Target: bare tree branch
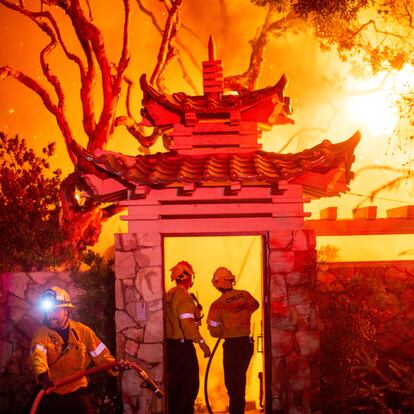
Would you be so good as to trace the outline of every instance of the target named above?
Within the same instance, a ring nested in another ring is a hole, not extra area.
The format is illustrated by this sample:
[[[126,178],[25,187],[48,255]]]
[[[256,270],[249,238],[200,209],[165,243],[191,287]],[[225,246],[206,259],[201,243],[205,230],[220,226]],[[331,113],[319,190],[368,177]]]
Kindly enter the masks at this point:
[[[9,77],[13,78],[37,94],[41,99],[46,108],[54,115],[63,134],[69,154],[74,164],[77,160],[70,149],[70,144],[73,140],[73,137],[71,129],[60,107],[54,104],[49,94],[36,80],[15,69],[8,66],[4,66],[0,68],[0,80],[3,80]]]
[[[378,187],[374,190],[366,197],[357,204],[355,208],[358,208],[368,201],[371,202],[378,196],[378,194],[384,191],[396,188],[398,186],[403,182],[407,180],[407,171],[398,169],[392,167],[376,166],[368,166],[361,169],[356,172],[355,176],[363,171],[374,169],[380,169],[381,171],[388,170],[392,171],[401,172],[401,174],[395,178],[386,182]]]
[[[226,40],[228,38],[228,34],[230,25],[230,21],[227,6],[226,0],[218,0],[220,8],[222,24],[222,30],[223,38]]]
[[[247,70],[242,74],[224,78],[224,84],[225,88],[236,91],[251,90],[256,88],[263,68],[264,56],[268,41],[270,40],[271,36],[279,35],[287,30],[288,26],[292,24],[299,19],[294,12],[290,12],[286,15],[280,18],[275,8],[268,6],[264,24],[260,28],[258,33],[254,39],[250,41],[252,49],[249,66]]]
[[[20,7],[6,0],[0,0],[0,4],[1,4],[28,17],[35,23],[43,30],[43,28],[39,26],[40,18],[48,19],[54,30],[59,43],[61,47],[67,58],[71,60],[77,64],[82,75],[85,70],[80,58],[76,55],[70,52],[69,52],[63,39],[58,25],[54,17],[51,13],[47,11],[35,12],[25,9],[23,5],[23,1],[20,1]]]
[[[123,0],[125,16],[124,20],[123,37],[123,43],[121,56],[118,64],[117,71],[117,77],[114,83],[114,87],[113,94],[117,95],[120,93],[121,83],[123,79],[125,71],[128,66],[130,60],[129,47],[129,35],[130,15],[131,13],[129,0]]]
[[[303,128],[291,135],[284,145],[276,152],[281,153],[282,153],[293,140],[297,137],[304,133],[309,132],[316,132],[314,131],[323,132],[327,132],[328,128],[320,128],[314,127],[311,127],[307,128]]]
[[[29,18],[51,39],[50,43],[43,48],[40,53],[40,62],[43,73],[48,81],[54,88],[58,98],[58,106],[54,105],[50,96],[41,85],[26,75],[11,68],[3,71],[6,76],[11,76],[32,90],[40,96],[45,106],[56,118],[64,136],[68,151],[73,162],[76,159],[71,150],[68,144],[73,140],[73,136],[64,114],[65,97],[59,79],[53,75],[47,62],[47,57],[51,51],[55,48],[58,42],[69,59],[77,64],[82,76],[85,70],[79,57],[69,52],[61,35],[61,33],[54,17],[48,11],[36,12],[24,8],[24,3],[21,1],[19,6],[6,0],[0,0],[1,4]]]
[[[161,35],[162,37],[164,31],[158,22],[153,12],[152,12],[144,6],[141,0],[137,0],[138,7],[143,13],[149,16],[154,26]],[[194,92],[196,94],[198,94],[198,91],[194,83],[189,75],[187,71],[180,55],[180,51],[176,49],[177,56],[177,60],[182,70],[183,77],[187,82]],[[178,46],[188,55],[191,61],[196,68],[199,69],[199,62],[195,58],[190,49],[177,37],[176,41]],[[193,31],[185,26],[180,26],[184,29],[187,29],[191,33],[201,42],[202,42],[201,38]],[[171,9],[167,8],[168,12]]]
[[[150,83],[157,86],[160,91],[165,90],[163,83],[163,74],[165,71],[167,66],[176,55],[174,43],[178,27],[180,23],[179,16],[182,4],[182,0],[174,0],[172,6],[169,12],[163,35],[161,46],[159,52],[156,66],[150,79]]]
[[[360,174],[367,171],[377,170],[384,171],[389,171],[401,174],[407,174],[408,171],[404,169],[389,166],[369,165],[368,166],[362,167],[355,171],[355,175],[354,176],[355,178]]]
[[[140,144],[145,148],[149,148],[154,144],[158,137],[162,135],[163,129],[159,128],[153,128],[151,135],[145,135],[144,128],[135,121],[132,117],[128,116],[120,116],[115,119],[115,127],[121,126],[125,126],[133,137],[137,139]]]

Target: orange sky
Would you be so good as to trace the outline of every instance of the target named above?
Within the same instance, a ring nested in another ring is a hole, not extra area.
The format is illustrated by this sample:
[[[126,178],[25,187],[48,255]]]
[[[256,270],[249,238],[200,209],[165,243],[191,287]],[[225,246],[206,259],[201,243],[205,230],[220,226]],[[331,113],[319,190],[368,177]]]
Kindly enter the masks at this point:
[[[362,133],[362,140],[356,151],[355,170],[367,165],[401,167],[407,156],[395,150],[394,144],[389,142],[394,115],[390,109],[388,89],[376,94],[365,92],[377,88],[382,78],[358,80],[352,78],[349,66],[338,60],[334,52],[322,53],[309,32],[283,37],[269,44],[260,88],[277,81],[283,72],[290,80],[285,94],[292,98],[295,125],[274,127],[272,131],[264,134],[263,147],[269,151],[278,151],[293,134],[297,136],[284,152],[295,152],[312,146],[327,138],[337,143],[348,138],[359,128]],[[231,0],[226,3],[230,24],[223,27],[218,0],[206,2],[184,1],[182,20],[185,25],[198,33],[204,44],[183,27],[179,35],[200,63],[207,57],[206,45],[209,34],[213,34],[216,41],[218,58],[224,59],[224,75],[238,74],[247,68],[250,51],[249,40],[254,36],[257,25],[263,20],[264,10],[254,6],[247,0]],[[57,153],[54,165],[68,174],[72,169],[60,133],[53,116],[48,113],[38,97],[12,79],[0,81],[0,129],[10,135],[18,133],[29,141],[33,147],[38,148],[51,141],[57,141]],[[39,49],[48,40],[34,24],[23,17],[0,6],[0,66],[8,64],[40,80],[42,76],[39,63]],[[150,74],[154,66],[160,38],[147,16],[139,12],[133,1],[133,13],[131,25],[131,64],[127,75],[136,81],[143,72]],[[317,219],[319,209],[332,205],[338,205],[340,217],[351,217],[353,208],[373,189],[396,174],[383,170],[363,172],[351,185],[350,194],[335,198],[314,201],[306,207]],[[64,60],[61,52],[55,51],[51,63],[65,87],[68,104],[68,117],[81,144],[85,145],[86,139],[80,123],[78,74],[74,65]],[[95,22],[102,27],[109,52],[114,60],[118,60],[122,17],[122,2],[118,0],[105,0],[106,8],[95,6],[103,2],[96,0],[90,2],[94,13]],[[385,217],[385,209],[413,203],[413,185],[408,181],[401,189],[382,193],[375,203],[378,207],[378,215]],[[122,129],[118,129],[109,149],[131,154],[138,154],[138,145]],[[171,92],[183,91],[193,93],[183,79],[178,65],[174,64],[167,73],[167,85]],[[60,13],[58,20],[64,34],[69,34],[68,46],[72,51],[80,50],[71,32],[64,15]],[[201,72],[183,55],[187,69],[201,92]],[[138,85],[134,90],[135,96],[133,109],[138,119],[141,97]],[[152,6],[161,22],[164,17],[161,2],[146,2]],[[117,231],[124,228],[117,218],[110,226]],[[408,67],[406,76],[413,76],[414,72]],[[27,1],[26,4],[37,5],[40,1]],[[119,115],[125,114],[121,105]]]

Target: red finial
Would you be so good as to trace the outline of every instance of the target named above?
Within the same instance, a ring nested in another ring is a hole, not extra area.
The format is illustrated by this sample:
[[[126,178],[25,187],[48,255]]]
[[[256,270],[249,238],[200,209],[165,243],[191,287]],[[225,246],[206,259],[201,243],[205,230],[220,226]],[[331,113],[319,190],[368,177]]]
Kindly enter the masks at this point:
[[[222,60],[216,60],[215,51],[215,46],[212,34],[210,35],[208,43],[208,60],[203,62],[202,61],[203,71],[203,87],[204,95],[209,95],[210,98],[214,96],[221,95],[223,92],[223,75]]]
[[[210,35],[208,43],[208,57],[209,61],[214,61],[215,59],[215,47],[214,40],[212,35]]]

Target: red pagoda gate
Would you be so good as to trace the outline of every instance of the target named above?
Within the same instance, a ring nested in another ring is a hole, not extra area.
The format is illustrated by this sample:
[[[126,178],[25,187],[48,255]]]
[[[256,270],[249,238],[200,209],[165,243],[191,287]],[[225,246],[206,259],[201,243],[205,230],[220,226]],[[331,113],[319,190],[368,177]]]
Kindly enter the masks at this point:
[[[312,197],[332,196],[345,191],[352,176],[353,151],[359,140],[359,132],[343,143],[333,144],[326,140],[313,148],[294,154],[280,154],[261,151],[260,141],[262,128],[291,122],[289,100],[282,94],[287,80],[283,76],[276,85],[264,89],[237,94],[224,94],[221,61],[214,58],[213,44],[209,42],[209,61],[203,63],[203,96],[194,96],[178,93],[169,96],[159,93],[142,77],[144,124],[167,129],[168,152],[133,157],[106,151],[91,153],[79,148],[78,155],[81,161],[78,166],[93,198],[100,202],[118,202],[127,209],[128,234],[116,234],[116,320],[118,357],[136,358],[165,389],[164,353],[163,298],[164,293],[163,238],[167,236],[209,235],[261,235],[263,242],[263,332],[265,340],[264,351],[264,413],[310,413],[313,394],[317,392],[319,339],[317,309],[312,296],[316,274],[315,233],[304,228],[304,204]],[[155,413],[168,412],[166,407],[140,388],[136,378],[126,372],[122,381],[125,412]]]

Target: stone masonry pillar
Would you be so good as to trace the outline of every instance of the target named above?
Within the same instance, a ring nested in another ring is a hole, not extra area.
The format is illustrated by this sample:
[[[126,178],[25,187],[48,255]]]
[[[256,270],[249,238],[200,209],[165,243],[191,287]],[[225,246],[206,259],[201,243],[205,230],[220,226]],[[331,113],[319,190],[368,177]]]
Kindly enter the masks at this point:
[[[142,234],[116,234],[115,239],[115,260],[116,280],[115,285],[116,315],[115,319],[116,327],[117,359],[125,358],[139,364],[159,386],[164,391],[164,364],[164,351],[163,284],[162,261],[162,236],[158,233],[144,233]],[[159,400],[148,390],[141,387],[142,381],[133,370],[123,372],[121,382],[124,414],[156,414],[164,412],[163,400]]]
[[[310,414],[312,394],[318,392],[318,357],[320,348],[317,307],[313,297],[316,278],[316,264],[315,235],[313,231],[297,230],[270,231],[268,241],[268,260],[270,275],[270,313],[271,357],[272,374],[271,383],[272,405],[272,414],[288,413],[293,414]]]

